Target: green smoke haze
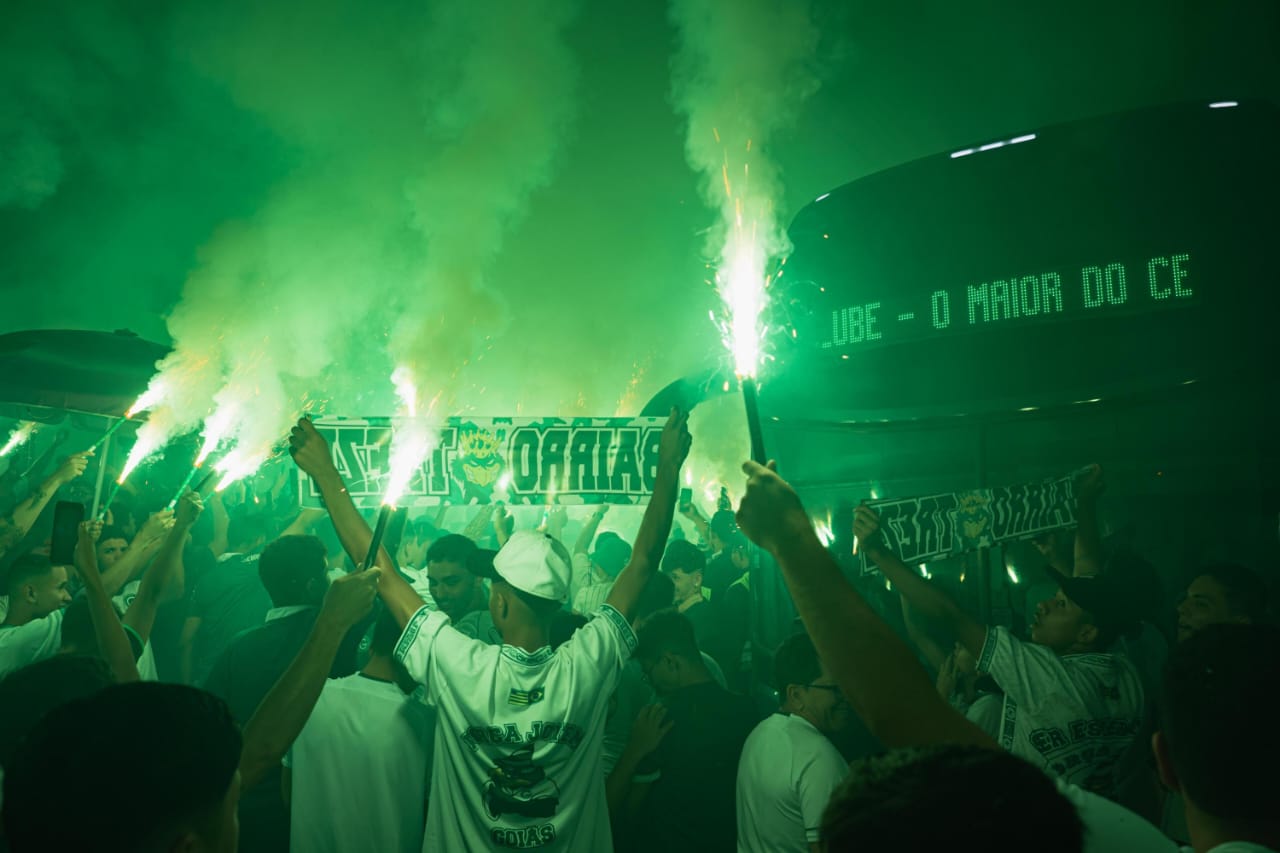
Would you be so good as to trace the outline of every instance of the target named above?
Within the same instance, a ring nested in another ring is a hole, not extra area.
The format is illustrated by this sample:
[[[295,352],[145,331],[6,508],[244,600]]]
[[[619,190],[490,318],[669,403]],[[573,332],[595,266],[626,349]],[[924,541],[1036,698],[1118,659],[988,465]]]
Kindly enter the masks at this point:
[[[1191,97],[1275,96],[1280,89],[1277,7],[1258,3],[1088,2],[1052,10],[1010,0],[972,5],[815,2],[801,42],[757,43],[750,8],[776,12],[769,3],[607,3],[591,0],[486,3],[311,0],[92,4],[20,0],[5,4],[0,53],[0,331],[43,327],[124,328],[189,349],[191,371],[215,369],[217,379],[194,383],[186,396],[206,403],[227,386],[266,409],[306,393],[345,415],[390,413],[392,361],[406,360],[446,409],[483,414],[633,414],[666,383],[725,358],[708,314],[719,302],[706,280],[718,212],[707,202],[705,171],[689,166],[687,136],[707,91],[689,87],[689,51],[713,58],[712,78],[721,94],[739,84],[725,66],[735,62],[774,120],[768,151],[779,223],[817,195],[866,173],[941,150],[1059,120]],[[774,49],[801,52],[809,76],[800,86],[771,72]],[[742,14],[727,31],[698,21]],[[264,420],[261,435],[277,435],[279,424]]]

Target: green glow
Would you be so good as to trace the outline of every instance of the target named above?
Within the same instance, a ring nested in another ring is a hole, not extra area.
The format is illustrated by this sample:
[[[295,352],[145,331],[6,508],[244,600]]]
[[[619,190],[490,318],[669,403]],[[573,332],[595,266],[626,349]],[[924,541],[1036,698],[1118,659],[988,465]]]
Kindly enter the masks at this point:
[[[1115,313],[1133,315],[1153,310],[1192,304],[1197,294],[1189,283],[1191,254],[1185,253],[1125,262],[1116,261],[1014,275],[934,290],[926,298],[885,294],[884,300],[845,306],[830,311],[830,330],[820,348],[837,349],[879,342],[898,343],[961,330],[1005,328],[1016,324]],[[1148,287],[1130,285],[1145,275]],[[956,302],[956,314],[953,318],[952,303]]]

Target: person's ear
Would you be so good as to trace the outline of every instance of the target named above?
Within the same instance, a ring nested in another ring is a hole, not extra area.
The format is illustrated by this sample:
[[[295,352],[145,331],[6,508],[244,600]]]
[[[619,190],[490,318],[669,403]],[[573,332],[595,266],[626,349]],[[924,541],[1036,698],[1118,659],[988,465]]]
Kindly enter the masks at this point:
[[[22,599],[31,604],[35,604],[38,597],[35,586],[29,583],[22,586]]]
[[[700,587],[703,585],[703,573],[700,569],[699,571],[694,572],[692,576],[695,586]]]
[[[1092,624],[1085,624],[1079,630],[1077,636],[1077,642],[1081,645],[1090,646],[1097,640],[1098,634],[1098,630],[1096,626]]]
[[[802,689],[801,685],[793,684],[788,684],[785,689],[785,701],[797,710],[803,710],[804,703]]]
[[[1153,734],[1151,743],[1157,771],[1160,781],[1168,790],[1178,793],[1182,791],[1171,757],[1167,740],[1162,732],[1158,731]]]

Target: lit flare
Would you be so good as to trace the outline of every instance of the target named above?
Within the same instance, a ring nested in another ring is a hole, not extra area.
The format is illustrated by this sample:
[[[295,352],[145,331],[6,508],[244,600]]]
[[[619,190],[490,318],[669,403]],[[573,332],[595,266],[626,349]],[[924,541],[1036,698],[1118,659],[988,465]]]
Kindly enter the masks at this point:
[[[425,420],[425,413],[419,412],[419,389],[408,369],[402,366],[393,371],[391,380],[401,404],[402,418],[396,425],[392,437],[388,480],[382,503],[385,506],[395,506],[408,488],[414,476],[434,447],[435,435]]]
[[[147,390],[125,411],[125,417],[130,418],[137,414],[151,409],[165,398],[167,392],[165,386],[157,378],[151,382]]]
[[[25,421],[18,426],[9,437],[6,443],[0,450],[0,458],[7,456],[14,450],[26,443],[34,432],[37,425],[35,421]]]

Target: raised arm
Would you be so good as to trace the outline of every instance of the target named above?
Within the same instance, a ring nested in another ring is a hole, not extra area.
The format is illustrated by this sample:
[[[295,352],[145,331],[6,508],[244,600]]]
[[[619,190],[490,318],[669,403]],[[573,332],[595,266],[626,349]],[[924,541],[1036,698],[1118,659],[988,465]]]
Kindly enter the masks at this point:
[[[311,533],[320,520],[326,516],[325,510],[320,508],[304,507],[286,529],[281,533],[280,537],[295,535],[307,535]]]
[[[495,506],[493,517],[493,530],[499,548],[504,547],[514,531],[514,518],[504,503],[498,502]]]
[[[679,511],[694,527],[698,534],[700,540],[705,543],[709,540],[709,521],[702,513],[695,503],[691,501],[689,503],[679,507]]]
[[[995,747],[994,741],[944,702],[908,647],[876,613],[843,576],[838,565],[819,540],[796,493],[771,469],[749,461],[743,466],[750,479],[737,515],[743,533],[774,555],[798,611],[818,651],[846,697],[871,731],[888,747],[945,743],[964,743]]]
[[[1097,510],[1098,501],[1105,488],[1104,474],[1101,466],[1094,463],[1076,485],[1077,495],[1077,530],[1075,539],[1074,576],[1081,577],[1098,574],[1102,567],[1101,536]]]
[[[573,554],[588,554],[591,544],[603,519],[609,510],[609,504],[600,504],[589,516],[583,526],[573,548]]]
[[[860,506],[855,509],[854,529],[858,545],[893,584],[919,616],[953,634],[976,658],[980,657],[986,637],[987,627],[968,614],[946,593],[927,581],[884,547],[879,531],[879,518],[870,507]]]
[[[935,670],[940,670],[950,657],[950,653],[944,650],[933,638],[924,626],[920,625],[913,612],[908,599],[904,596],[900,598],[901,609],[904,623],[907,630],[908,636]]]
[[[95,537],[91,531],[93,522],[85,522],[80,525],[76,554],[76,564],[84,584],[90,615],[100,652],[106,661],[118,683],[139,681],[139,677],[130,641],[116,613],[109,595],[103,586],[101,576],[98,572]]]
[[[628,619],[642,591],[660,564],[670,534],[678,489],[680,470],[689,452],[692,440],[687,427],[688,413],[673,408],[662,433],[654,489],[637,534],[630,561],[617,577],[606,602]]]
[[[183,562],[183,549],[190,531],[203,509],[202,499],[195,491],[188,491],[179,502],[173,523],[159,547],[155,561],[143,577],[136,596],[123,617],[124,623],[135,630],[145,645],[154,626],[157,611],[162,601],[181,596],[185,585],[185,570]]]
[[[58,490],[67,483],[83,474],[87,466],[88,452],[74,454],[64,460],[55,473],[34,489],[26,499],[15,507],[8,517],[0,520],[0,558],[22,541]]]
[[[376,597],[380,570],[373,569],[340,577],[330,585],[323,606],[310,635],[294,661],[264,698],[245,727],[240,764],[242,787],[247,790],[279,763],[303,728],[321,693],[343,639],[348,630],[368,614]]]
[[[357,566],[362,566],[372,541],[372,531],[352,500],[333,461],[327,442],[318,434],[310,420],[303,417],[293,429],[291,435],[291,452],[300,469],[312,477],[318,488],[344,549]],[[394,563],[385,548],[380,547],[375,563],[384,570],[380,576],[378,592],[398,623],[403,627],[424,602],[404,577],[394,569]]]
[[[496,506],[492,504],[488,504],[481,507],[461,534],[475,542],[479,542],[484,537],[485,533],[494,517]]]
[[[229,514],[221,494],[216,492],[210,497],[209,508],[211,513],[213,533],[209,546],[210,550],[215,558],[221,558],[228,550],[230,544],[229,539],[230,521]]]
[[[173,512],[161,511],[150,516],[119,560],[103,574],[103,583],[109,595],[116,595],[125,585],[139,576],[154,556],[158,553],[174,523]]]

